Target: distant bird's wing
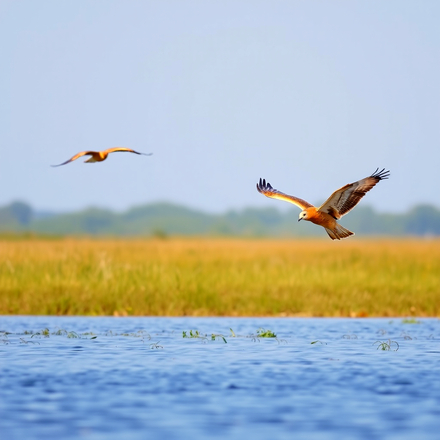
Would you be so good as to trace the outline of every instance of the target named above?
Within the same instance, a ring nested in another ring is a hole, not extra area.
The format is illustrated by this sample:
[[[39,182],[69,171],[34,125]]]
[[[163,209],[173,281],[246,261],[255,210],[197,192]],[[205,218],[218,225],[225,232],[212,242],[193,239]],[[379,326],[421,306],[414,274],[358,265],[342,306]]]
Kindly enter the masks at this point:
[[[309,207],[314,206],[299,198],[289,195],[283,193],[273,188],[270,183],[265,181],[265,179],[260,179],[259,183],[255,186],[257,186],[258,193],[259,192],[267,197],[282,200],[294,204],[303,210]]]
[[[365,195],[370,190],[380,181],[389,178],[390,172],[388,171],[376,169],[376,171],[370,176],[356,182],[348,184],[337,190],[318,208],[318,211],[325,212],[327,213],[336,219],[338,219],[353,209]]]
[[[51,165],[52,167],[56,167],[64,165],[69,163],[83,156],[88,155],[92,155],[98,153],[94,151],[83,151],[73,156],[73,157],[66,161],[60,164],[56,165]]]
[[[104,151],[107,153],[120,152],[127,152],[134,153],[140,155],[144,155],[149,156],[153,154],[151,153],[144,153],[138,152],[132,149],[124,147],[113,147],[115,148],[110,148]]]

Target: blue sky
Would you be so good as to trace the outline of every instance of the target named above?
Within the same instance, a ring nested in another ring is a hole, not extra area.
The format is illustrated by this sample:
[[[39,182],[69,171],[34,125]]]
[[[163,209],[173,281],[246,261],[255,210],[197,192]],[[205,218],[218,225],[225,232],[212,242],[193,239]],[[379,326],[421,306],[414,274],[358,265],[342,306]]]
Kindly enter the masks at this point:
[[[385,212],[403,212],[418,203],[440,204],[440,1],[276,1],[191,1],[114,1],[2,0],[0,4],[0,38],[1,44],[0,99],[0,205],[21,199],[42,210],[69,211],[94,205],[120,210],[144,203],[170,201],[213,212],[250,207],[276,206],[282,209],[284,204],[261,196],[254,187],[259,177],[264,177],[278,189],[318,204],[337,188],[371,174],[378,166],[391,169],[391,178],[371,191],[362,202]],[[81,160],[57,169],[48,165],[61,163],[79,151],[104,149],[122,145],[154,155],[149,157],[118,153],[99,164],[83,164]]]

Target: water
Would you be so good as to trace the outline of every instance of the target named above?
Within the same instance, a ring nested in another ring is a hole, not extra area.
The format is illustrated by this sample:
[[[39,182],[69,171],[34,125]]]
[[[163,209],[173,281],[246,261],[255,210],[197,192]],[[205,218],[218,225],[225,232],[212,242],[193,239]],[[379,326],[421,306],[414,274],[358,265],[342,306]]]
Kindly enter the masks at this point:
[[[438,439],[440,435],[440,320],[424,319],[417,323],[405,323],[400,319],[368,319],[154,318],[12,317],[0,317],[0,329],[11,334],[0,334],[0,438],[4,440],[25,439],[201,439],[342,439]],[[260,326],[277,333],[277,338],[255,338]],[[181,337],[192,329],[208,335],[207,339]],[[49,337],[24,332],[41,332],[45,327],[51,331]],[[211,340],[211,333],[224,334],[227,344],[221,337]],[[390,350],[380,350],[381,342],[388,342]],[[237,336],[231,337],[230,327]]]

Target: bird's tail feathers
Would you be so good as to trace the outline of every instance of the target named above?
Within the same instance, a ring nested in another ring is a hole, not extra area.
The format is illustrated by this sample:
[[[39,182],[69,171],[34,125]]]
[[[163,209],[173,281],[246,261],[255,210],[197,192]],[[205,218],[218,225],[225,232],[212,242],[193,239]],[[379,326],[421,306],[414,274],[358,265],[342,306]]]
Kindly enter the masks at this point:
[[[352,235],[354,235],[354,233],[340,225],[341,224],[336,224],[336,228],[332,229],[325,228],[329,236],[332,240],[346,238]]]

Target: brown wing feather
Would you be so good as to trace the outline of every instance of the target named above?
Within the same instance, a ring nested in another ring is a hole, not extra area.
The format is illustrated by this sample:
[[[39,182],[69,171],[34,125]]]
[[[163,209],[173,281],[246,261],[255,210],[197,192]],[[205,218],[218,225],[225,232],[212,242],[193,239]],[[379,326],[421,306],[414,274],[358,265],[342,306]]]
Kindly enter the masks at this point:
[[[93,155],[99,153],[95,151],[83,151],[73,156],[73,157],[66,161],[60,164],[56,165],[51,165],[52,167],[56,167],[64,165],[69,163],[83,156],[88,155]]]
[[[144,155],[149,156],[153,154],[151,153],[147,153],[149,154],[138,152],[132,149],[124,147],[113,147],[115,148],[110,148],[104,151],[108,154],[114,152],[129,152],[134,153],[140,155]]]
[[[318,211],[325,212],[329,214],[336,219],[338,219],[353,209],[365,195],[369,191],[380,181],[389,178],[389,171],[376,169],[376,171],[370,176],[356,182],[348,184],[337,190],[318,208]]]
[[[259,192],[267,197],[282,200],[294,204],[303,210],[309,207],[314,206],[299,198],[285,194],[273,188],[270,183],[265,181],[265,179],[260,179],[256,186],[258,191]]]

